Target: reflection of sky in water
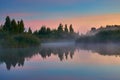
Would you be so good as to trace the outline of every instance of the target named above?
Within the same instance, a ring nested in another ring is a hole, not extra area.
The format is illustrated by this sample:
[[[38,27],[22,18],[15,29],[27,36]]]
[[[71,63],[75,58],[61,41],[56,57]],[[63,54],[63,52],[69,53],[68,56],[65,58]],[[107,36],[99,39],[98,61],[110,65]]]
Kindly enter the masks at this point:
[[[74,53],[72,60],[69,54],[67,60],[64,55],[64,58],[61,62],[60,59],[59,60],[58,55],[51,54],[51,56],[43,59],[39,54],[32,56],[32,58],[26,58],[24,64],[24,66],[17,66],[15,67],[16,68],[12,67],[9,72],[6,68],[6,66],[4,63],[0,65],[0,79],[3,80],[120,80],[120,75],[119,77],[120,71],[120,57],[112,56],[104,55],[106,56],[101,55],[96,52],[93,53],[93,52],[89,50],[90,51],[84,50],[75,50]]]

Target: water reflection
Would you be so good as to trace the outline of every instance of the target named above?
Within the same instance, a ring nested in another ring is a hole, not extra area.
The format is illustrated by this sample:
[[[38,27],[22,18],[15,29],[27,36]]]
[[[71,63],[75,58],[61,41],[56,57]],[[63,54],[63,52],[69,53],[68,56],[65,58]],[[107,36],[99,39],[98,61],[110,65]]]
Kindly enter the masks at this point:
[[[95,52],[101,55],[105,55],[104,56],[106,55],[111,56],[120,56],[120,43],[114,44],[116,43],[105,43],[107,44],[101,43],[103,44],[78,44],[78,48],[80,49],[93,51],[92,52],[94,53]]]
[[[57,55],[59,58],[61,62],[64,58],[65,56],[66,60],[70,54],[71,59],[72,57],[73,59],[73,56],[75,49],[74,47],[51,47],[53,48],[49,47],[45,48],[47,47],[42,47],[40,48],[33,48],[19,49],[6,49],[8,50],[4,49],[6,50],[2,49],[0,51],[0,64],[5,63],[6,65],[6,67],[9,71],[13,65],[14,68],[16,65],[21,66],[23,66],[26,58],[30,58],[34,55],[38,55],[37,54],[41,55],[41,57],[45,59],[46,57],[50,57],[52,55],[50,54]]]
[[[16,67],[16,65],[20,66],[24,66],[24,63],[26,58],[30,58],[35,55],[41,55],[41,57],[45,59],[47,57],[51,57],[51,55],[53,55],[58,56],[58,57],[60,60],[61,62],[64,58],[65,59],[67,60],[69,55],[71,59],[73,58],[74,54],[75,51],[78,50],[89,50],[93,52],[93,53],[95,52],[100,54],[101,55],[117,56],[120,56],[120,49],[119,44],[80,44],[78,45],[64,46],[60,47],[62,46],[53,47],[49,46],[50,47],[41,47],[31,48],[21,49],[23,48],[19,49],[0,49],[0,64],[2,65],[4,62],[6,65],[6,67],[9,71],[11,68],[12,67]]]
[[[71,47],[65,46],[67,47],[61,46],[63,47],[49,47],[45,48],[47,47],[43,47],[39,50],[39,54],[43,57],[42,58],[50,57],[52,55],[50,54],[57,55],[61,62],[64,58],[67,60],[69,55],[72,60],[74,53],[74,52],[76,49],[76,48],[72,46]]]
[[[25,58],[30,58],[34,55],[37,54],[38,48],[28,48],[24,49],[23,48],[19,49],[0,49],[0,64],[5,63],[6,65],[6,67],[9,71],[12,66],[15,67],[16,65],[21,66],[23,66],[25,61]]]

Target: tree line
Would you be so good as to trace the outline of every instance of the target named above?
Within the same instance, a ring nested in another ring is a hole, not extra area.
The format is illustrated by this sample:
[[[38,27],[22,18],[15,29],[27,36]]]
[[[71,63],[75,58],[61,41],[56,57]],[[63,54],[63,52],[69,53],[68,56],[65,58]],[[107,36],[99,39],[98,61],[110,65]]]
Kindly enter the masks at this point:
[[[50,29],[49,27],[43,26],[38,30],[37,30],[34,32],[32,33],[40,37],[41,38],[45,37],[46,38],[66,38],[71,37],[71,35],[75,34],[74,30],[71,23],[70,27],[69,25],[69,29],[66,23],[64,27],[63,24],[60,23],[57,29]],[[29,30],[29,32],[30,32],[30,31]]]
[[[76,41],[76,42],[83,43],[119,43],[120,41],[120,25],[106,25],[106,27],[101,27],[97,29],[95,27],[91,28],[91,31],[89,31],[95,34],[93,35],[87,35],[89,34],[85,35],[81,35]]]
[[[43,41],[52,40],[50,41],[56,40],[71,39],[75,39],[74,37],[76,33],[75,33],[73,28],[72,25],[72,23],[68,28],[67,23],[64,27],[63,24],[60,23],[57,29],[52,29],[48,27],[44,26],[43,26],[38,30],[34,31],[33,32],[29,26],[29,29],[26,29],[24,23],[24,21],[23,20],[17,21],[15,19],[11,19],[8,15],[5,20],[5,23],[4,24],[0,26],[0,45],[2,45],[2,47],[10,47],[8,48],[13,47],[17,48],[19,47],[23,47],[36,46],[41,45],[39,44]]]
[[[13,18],[12,21],[8,15],[5,20],[5,22],[3,26],[1,24],[1,29],[4,31],[11,33],[23,33],[25,29],[24,27],[24,23],[23,20],[21,20],[16,22],[15,18],[14,20]]]
[[[27,32],[25,30],[25,28],[23,20],[17,21],[14,19],[11,20],[9,16],[7,16],[5,20],[5,21],[4,25],[0,25],[2,26],[0,27],[2,31],[3,31],[15,34],[20,33],[24,33],[24,32],[32,34],[37,35],[44,36],[48,36],[52,34],[53,35],[60,35],[67,34],[71,34],[75,33],[73,27],[71,23],[69,27],[68,26],[66,23],[64,27],[63,24],[60,23],[57,29],[52,29],[48,27],[44,26],[43,25],[40,29],[33,32],[29,26],[29,28]]]

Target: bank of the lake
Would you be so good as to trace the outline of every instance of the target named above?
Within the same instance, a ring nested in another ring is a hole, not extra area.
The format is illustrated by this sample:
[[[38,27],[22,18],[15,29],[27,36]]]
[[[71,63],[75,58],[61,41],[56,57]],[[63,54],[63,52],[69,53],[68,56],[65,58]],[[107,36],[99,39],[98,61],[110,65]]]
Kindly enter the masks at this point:
[[[34,35],[25,33],[21,34],[15,34],[17,35],[13,34],[15,35],[11,34],[5,33],[0,33],[0,37],[1,37],[0,39],[0,43],[1,47],[6,48],[19,48],[32,47],[39,46],[41,42],[40,43],[40,39],[35,36]]]
[[[62,23],[60,23],[57,29],[52,29],[48,27],[44,26],[40,26],[42,27],[38,30],[34,31],[33,32],[29,26],[28,30],[24,25],[24,21],[23,20],[17,21],[15,19],[11,19],[8,15],[5,20],[5,23],[2,25],[1,23],[0,28],[0,46],[6,48],[21,48],[30,47],[39,46],[41,42],[52,42],[63,41],[70,40],[68,41],[75,40],[78,35],[79,37],[78,33],[74,32],[74,30],[72,26],[72,24],[70,24],[69,29],[66,23],[65,26],[65,28]]]
[[[112,26],[107,26],[103,28],[94,29],[92,28],[90,32],[87,32],[89,33],[85,35],[81,35],[76,41],[78,43],[120,43],[120,26],[118,25],[114,25]]]

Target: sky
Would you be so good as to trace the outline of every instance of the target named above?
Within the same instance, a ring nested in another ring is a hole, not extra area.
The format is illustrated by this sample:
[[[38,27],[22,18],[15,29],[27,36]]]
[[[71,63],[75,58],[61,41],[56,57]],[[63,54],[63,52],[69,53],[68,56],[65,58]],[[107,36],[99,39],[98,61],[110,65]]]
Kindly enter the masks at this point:
[[[7,16],[10,16],[12,20],[13,18],[19,20],[23,19],[25,24],[25,26],[26,28],[31,27],[33,31],[34,30],[39,30],[42,25],[46,25],[48,27],[53,28],[57,28],[60,23],[64,24],[62,25],[68,24],[68,26],[71,24],[73,24],[73,28],[74,28],[76,32],[84,33],[88,31],[92,27],[97,27],[108,25],[116,25],[114,24],[120,25],[120,0],[0,0],[0,24],[4,24],[6,15]]]

